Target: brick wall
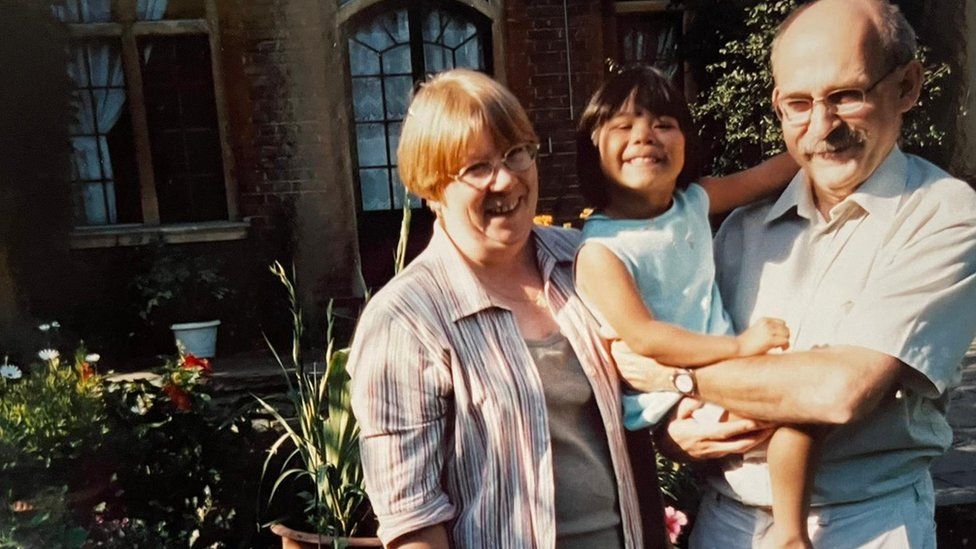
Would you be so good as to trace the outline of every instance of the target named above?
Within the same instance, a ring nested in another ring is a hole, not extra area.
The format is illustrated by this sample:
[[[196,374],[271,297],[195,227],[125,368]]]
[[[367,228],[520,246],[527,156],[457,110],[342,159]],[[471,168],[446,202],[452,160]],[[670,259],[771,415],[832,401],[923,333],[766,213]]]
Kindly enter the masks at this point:
[[[336,19],[337,2],[313,0],[226,0],[220,5],[226,89],[230,112],[232,142],[235,156],[241,216],[254,216],[258,231],[292,230],[293,255],[282,260],[296,262],[307,312],[314,317],[330,297],[359,294],[357,267],[359,261],[348,129],[348,104],[344,80],[345,54],[339,43]]]
[[[505,11],[506,41],[505,45],[507,83],[525,107],[539,135],[542,146],[539,163],[540,181],[540,213],[552,214],[558,222],[576,220],[584,204],[580,195],[575,162],[575,124],[589,97],[600,83],[603,75],[605,13],[609,8],[594,0],[515,0],[507,3]],[[567,35],[569,48],[569,60],[567,64]]]

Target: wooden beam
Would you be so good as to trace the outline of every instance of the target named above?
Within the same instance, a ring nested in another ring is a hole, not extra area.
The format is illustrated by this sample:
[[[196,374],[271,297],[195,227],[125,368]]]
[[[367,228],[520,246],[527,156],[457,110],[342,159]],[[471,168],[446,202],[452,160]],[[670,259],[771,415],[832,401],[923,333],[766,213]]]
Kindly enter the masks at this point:
[[[209,34],[212,68],[212,75],[219,136],[221,148],[224,183],[228,216],[231,221],[239,220],[238,199],[238,188],[235,176],[235,161],[230,141],[229,112],[225,91],[225,84],[223,76],[222,51],[218,16],[216,0],[206,0],[206,8],[207,20],[210,30]]]
[[[155,181],[148,127],[148,118],[145,103],[141,65],[137,39],[131,24],[124,27],[122,37],[122,55],[125,74],[128,105],[130,111],[139,175],[141,204],[144,223],[148,225],[160,225],[158,202],[155,189]],[[126,7],[130,8],[122,13],[134,18],[134,0],[126,0]]]
[[[210,28],[207,20],[201,19],[187,19],[183,20],[171,20],[141,21],[134,23],[132,27],[134,34],[138,36],[147,35],[160,35],[199,34],[207,34]]]
[[[118,37],[122,35],[123,27],[120,23],[85,23],[83,24],[73,23],[67,25],[68,31],[70,36],[79,38],[98,37]]]

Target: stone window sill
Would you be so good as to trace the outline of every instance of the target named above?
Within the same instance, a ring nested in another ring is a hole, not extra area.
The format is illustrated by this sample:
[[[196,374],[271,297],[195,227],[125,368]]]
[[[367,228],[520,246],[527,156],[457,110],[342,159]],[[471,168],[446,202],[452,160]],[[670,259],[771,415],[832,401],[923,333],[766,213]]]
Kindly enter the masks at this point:
[[[95,227],[77,227],[71,232],[70,245],[72,249],[85,249],[127,246],[138,246],[158,242],[173,244],[238,240],[246,239],[251,220],[246,219],[242,221],[225,221],[203,222],[150,226],[139,224],[130,224]]]

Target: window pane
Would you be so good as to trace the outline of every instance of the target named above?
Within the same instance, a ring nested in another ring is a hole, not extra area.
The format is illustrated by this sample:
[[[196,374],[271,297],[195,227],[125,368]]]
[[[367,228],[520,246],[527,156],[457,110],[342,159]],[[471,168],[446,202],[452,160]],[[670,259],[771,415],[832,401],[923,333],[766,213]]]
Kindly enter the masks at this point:
[[[408,12],[405,10],[398,10],[398,11],[385,14],[379,18],[380,23],[391,37],[394,43],[401,44],[409,42]]]
[[[421,207],[422,204],[420,198],[411,193],[406,193],[406,190],[398,173],[394,170],[393,175],[394,182],[393,187],[394,191],[393,196],[393,207],[399,209],[403,207],[403,199],[405,192],[409,197],[409,201],[411,208],[416,208]]]
[[[395,44],[395,40],[386,29],[381,25],[379,20],[375,19],[357,30],[354,37],[355,39],[374,50],[380,52],[385,50]]]
[[[433,10],[427,14],[422,29],[423,40],[426,42],[437,43],[441,42],[443,30],[446,23],[442,17],[442,12],[439,10]]]
[[[475,38],[466,42],[459,48],[455,52],[455,62],[458,66],[475,68],[480,69],[485,69],[484,56],[481,41]]]
[[[380,78],[353,78],[352,85],[355,121],[378,121],[384,118],[382,99],[382,88]]]
[[[114,200],[114,190],[111,182],[98,182],[96,183],[84,183],[78,186],[80,192],[76,195],[75,202],[76,216],[87,221],[87,225],[102,225],[112,223],[117,217]]]
[[[52,7],[52,11],[55,17],[61,21],[67,23],[84,23],[107,22],[112,21],[111,5],[111,0],[64,0],[55,3]]]
[[[72,147],[71,160],[75,208],[75,223],[83,225],[141,221],[141,209],[138,177],[135,168],[134,144],[125,90],[119,43],[111,38],[72,41],[69,53],[68,74],[73,84],[72,99],[74,117],[69,126]]]
[[[470,23],[451,18],[446,25],[444,30],[442,43],[451,48],[455,48],[462,44],[467,39],[475,34],[474,26]]]
[[[357,124],[356,128],[357,134],[357,139],[358,161],[360,166],[387,166],[387,160],[386,150],[387,146],[383,123],[378,123],[376,124]]]
[[[223,175],[223,163],[213,87],[209,43],[207,35],[146,36],[139,39],[143,74],[143,82],[160,220],[166,223],[227,219],[226,198]]]
[[[206,12],[203,0],[137,0],[137,18],[141,20],[180,19],[201,19],[206,17]]]
[[[389,155],[392,165],[397,165],[397,153],[396,153],[399,142],[400,134],[402,127],[402,123],[395,122],[389,124],[388,128],[389,136]]]
[[[425,61],[428,71],[433,73],[448,70],[454,68],[453,52],[449,49],[438,45],[425,44],[424,49]]]
[[[359,171],[362,197],[362,206],[365,211],[385,210],[390,209],[392,204],[390,199],[389,180],[389,170],[385,169],[362,169]]]
[[[457,16],[451,15],[439,10],[433,10],[428,14],[423,26],[424,50],[425,61],[428,72],[438,72],[456,67],[463,67],[484,70],[483,39],[478,33],[474,24]]]
[[[349,39],[350,69],[351,75],[356,76],[370,76],[380,74],[380,58],[378,53],[366,46],[353,39]]]
[[[396,47],[383,54],[383,72],[386,74],[411,74],[411,55],[409,45],[405,44]]]
[[[384,79],[386,102],[386,114],[389,119],[401,119],[405,117],[409,103],[413,82],[412,77],[406,76],[404,77],[388,77]]]

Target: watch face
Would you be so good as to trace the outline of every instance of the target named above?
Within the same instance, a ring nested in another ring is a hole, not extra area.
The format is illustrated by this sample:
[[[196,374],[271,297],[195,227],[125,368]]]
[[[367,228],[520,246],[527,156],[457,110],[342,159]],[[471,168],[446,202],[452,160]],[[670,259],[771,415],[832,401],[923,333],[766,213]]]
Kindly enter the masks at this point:
[[[692,392],[694,389],[694,382],[690,374],[686,373],[679,373],[674,376],[674,383],[675,387],[679,392],[687,394]]]

